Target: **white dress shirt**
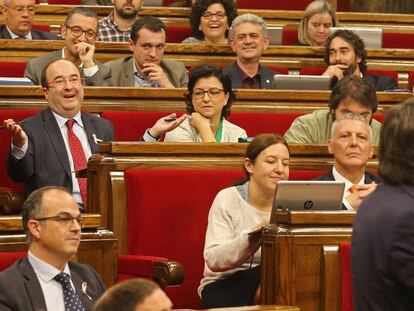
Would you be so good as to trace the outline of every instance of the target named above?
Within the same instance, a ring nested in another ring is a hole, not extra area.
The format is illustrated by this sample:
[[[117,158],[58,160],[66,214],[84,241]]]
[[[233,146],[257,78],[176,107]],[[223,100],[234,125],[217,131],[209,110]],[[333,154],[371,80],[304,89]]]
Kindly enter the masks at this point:
[[[342,201],[346,208],[351,211],[354,210],[351,205],[346,198],[353,193],[350,192],[350,189],[354,184],[341,175],[336,169],[334,166],[332,172],[336,181],[340,181],[345,182],[345,189],[344,194],[343,201]],[[357,185],[361,185],[365,184],[365,174],[363,174],[361,179],[360,180],[357,184]]]

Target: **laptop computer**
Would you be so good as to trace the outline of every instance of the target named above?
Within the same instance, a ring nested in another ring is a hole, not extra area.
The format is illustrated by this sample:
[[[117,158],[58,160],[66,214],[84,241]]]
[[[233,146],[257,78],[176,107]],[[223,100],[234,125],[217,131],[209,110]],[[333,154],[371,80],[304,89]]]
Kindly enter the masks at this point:
[[[277,74],[273,76],[272,87],[274,89],[281,89],[304,90],[330,90],[331,88],[332,81],[331,77],[327,76],[307,75],[281,75]]]
[[[353,31],[364,41],[366,48],[382,48],[383,42],[383,30],[380,28],[365,28],[343,27],[332,27],[330,31],[332,33],[340,29],[349,30]]]
[[[270,221],[271,225],[276,223],[275,215],[278,210],[287,211],[302,211],[341,210],[343,197],[344,193],[345,183],[336,181],[280,181],[277,185]]]
[[[278,26],[268,26],[267,29],[270,45],[280,45],[282,44],[283,28],[284,27]]]

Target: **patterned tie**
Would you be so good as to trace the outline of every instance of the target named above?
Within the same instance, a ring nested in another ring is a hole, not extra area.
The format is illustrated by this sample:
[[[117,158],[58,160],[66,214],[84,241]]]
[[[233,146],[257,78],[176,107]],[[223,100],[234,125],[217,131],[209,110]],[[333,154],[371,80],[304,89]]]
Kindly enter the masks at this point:
[[[87,168],[87,162],[85,154],[80,141],[73,131],[73,125],[76,120],[70,119],[66,122],[69,143],[72,156],[74,165],[75,172]],[[87,206],[87,178],[77,178],[82,199],[85,210]]]
[[[57,275],[54,278],[57,282],[61,284],[63,290],[64,302],[65,310],[68,311],[85,311],[85,308],[79,297],[76,293],[71,285],[70,281],[70,277],[67,273],[62,272]]]

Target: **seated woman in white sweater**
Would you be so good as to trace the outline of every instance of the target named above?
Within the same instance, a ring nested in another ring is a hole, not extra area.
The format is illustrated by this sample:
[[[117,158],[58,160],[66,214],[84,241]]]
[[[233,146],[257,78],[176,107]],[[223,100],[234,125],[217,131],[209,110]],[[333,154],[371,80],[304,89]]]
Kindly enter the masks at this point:
[[[202,299],[202,307],[209,308],[253,305],[260,278],[260,250],[259,246],[260,234],[251,235],[247,233],[268,223],[277,184],[280,180],[287,180],[289,176],[289,152],[287,144],[281,136],[270,134],[263,134],[256,137],[247,148],[244,160],[245,181],[238,185],[221,190],[217,195],[209,212],[208,225],[205,242],[204,255],[205,262],[204,275],[199,288],[199,293]]]
[[[225,120],[226,117],[230,115],[230,108],[235,97],[230,78],[225,75],[221,69],[212,66],[202,65],[190,71],[188,87],[188,92],[185,100],[187,112],[190,116],[176,128],[165,135],[164,142],[237,142],[239,137],[245,138],[247,135],[245,130]]]

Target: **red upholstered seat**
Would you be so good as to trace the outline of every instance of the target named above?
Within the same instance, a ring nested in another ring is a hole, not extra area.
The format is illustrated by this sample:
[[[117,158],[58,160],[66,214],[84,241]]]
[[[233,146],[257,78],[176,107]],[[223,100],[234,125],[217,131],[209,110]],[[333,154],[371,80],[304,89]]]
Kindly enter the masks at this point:
[[[181,43],[183,40],[192,35],[191,27],[188,25],[168,25],[167,30],[167,42],[170,43]]]
[[[313,67],[309,67],[307,68],[302,68],[299,70],[299,74],[302,75],[322,75],[323,73],[326,69],[326,67],[321,68]]]
[[[292,45],[298,42],[298,30],[296,29],[287,28],[283,28],[282,43],[282,45]]]
[[[414,47],[414,34],[412,33],[399,33],[387,32],[383,32],[383,48],[396,48],[413,49]]]
[[[0,130],[0,176],[0,187],[8,188],[14,190],[18,191],[22,190],[22,185],[19,183],[14,183],[9,177],[6,168],[6,159],[10,145],[11,141],[11,137],[7,131],[3,129],[4,130]],[[1,123],[6,119],[12,118],[16,121],[20,121],[24,119],[37,113],[37,110],[0,110],[0,117]]]
[[[1,252],[0,255],[0,271],[2,271],[8,268],[9,267],[19,259],[24,257],[26,254],[26,252]]]
[[[233,112],[228,118],[229,121],[245,129],[249,137],[252,137],[262,133],[276,133],[282,135],[287,131],[294,120],[302,114],[296,113],[271,113]]]
[[[0,77],[24,77],[24,73],[26,65],[26,62],[18,62],[0,61]]]
[[[149,128],[160,118],[169,114],[168,112],[140,111],[113,111],[111,112],[106,112],[102,113],[102,117],[111,121],[114,127],[115,131],[115,139],[119,141],[136,141],[144,134],[145,130]]]
[[[414,72],[409,72],[408,83],[408,87],[409,91],[412,91],[414,84]]]
[[[353,311],[352,290],[351,262],[350,261],[351,243],[343,243],[339,245],[340,259],[341,259],[342,293],[342,311]]]
[[[279,74],[284,74],[288,75],[289,73],[289,72],[288,68],[280,67],[268,66],[268,68],[278,73]]]
[[[151,277],[152,266],[151,259],[158,259],[151,256],[147,263],[134,263],[134,255],[158,256],[163,260],[176,260],[184,266],[184,283],[179,287],[167,287],[167,293],[172,299],[176,308],[197,308],[201,306],[197,291],[203,272],[204,263],[203,256],[204,241],[208,214],[211,205],[216,194],[222,189],[233,185],[235,181],[240,180],[242,176],[242,170],[144,170],[132,169],[125,172],[125,179],[127,191],[128,221],[128,256],[119,256],[119,271],[122,275],[122,279],[133,277]],[[291,171],[291,179],[310,179],[320,175],[324,171]]]
[[[50,27],[49,25],[37,24],[33,24],[32,27],[42,31],[50,32]]]
[[[299,0],[295,1],[287,0],[279,0],[275,1],[269,0],[237,0],[237,5],[239,9],[258,9],[281,10],[304,10],[308,4],[314,0]]]
[[[48,0],[48,4],[65,5],[80,5],[81,3],[81,1],[79,0]]]

